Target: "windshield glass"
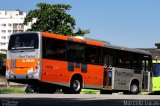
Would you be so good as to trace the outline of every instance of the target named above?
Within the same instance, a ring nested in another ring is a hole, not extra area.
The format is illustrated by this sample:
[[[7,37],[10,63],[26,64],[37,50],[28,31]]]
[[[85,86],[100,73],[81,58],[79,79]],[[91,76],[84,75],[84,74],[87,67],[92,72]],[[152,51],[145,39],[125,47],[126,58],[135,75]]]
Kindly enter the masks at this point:
[[[23,33],[25,34],[20,33],[22,34],[17,34],[10,37],[9,45],[8,49],[11,50],[27,49],[38,49],[38,34],[36,33]]]

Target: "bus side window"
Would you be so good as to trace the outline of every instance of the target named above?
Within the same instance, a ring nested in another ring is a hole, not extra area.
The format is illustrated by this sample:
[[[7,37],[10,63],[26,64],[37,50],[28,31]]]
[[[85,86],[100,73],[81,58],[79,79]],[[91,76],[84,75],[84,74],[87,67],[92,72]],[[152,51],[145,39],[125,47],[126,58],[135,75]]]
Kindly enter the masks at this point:
[[[102,63],[101,56],[101,48],[99,47],[92,46],[88,45],[85,50],[86,57],[86,61],[87,63],[96,64],[101,64]]]
[[[68,61],[80,62],[84,62],[85,58],[85,45],[80,43],[70,42],[68,42],[67,45],[67,52],[68,50],[67,55]]]
[[[142,66],[141,68],[142,64],[142,61],[141,54],[133,53],[132,52],[131,59],[132,57],[131,62],[131,68],[134,69],[138,70],[142,70]]]
[[[65,60],[66,58],[66,45],[65,41],[60,40],[56,39],[47,38],[43,38],[43,58],[50,59],[56,59]]]
[[[116,66],[122,68],[130,68],[130,64],[129,57],[130,59],[129,54],[129,52],[124,51],[120,50],[117,51],[118,56],[117,54],[116,59],[117,63],[116,61]]]

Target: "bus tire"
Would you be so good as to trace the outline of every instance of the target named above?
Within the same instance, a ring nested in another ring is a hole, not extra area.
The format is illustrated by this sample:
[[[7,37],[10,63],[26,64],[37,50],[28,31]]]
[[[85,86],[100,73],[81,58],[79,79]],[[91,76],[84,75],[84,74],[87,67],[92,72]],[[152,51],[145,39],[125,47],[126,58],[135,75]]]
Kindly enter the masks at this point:
[[[63,87],[62,92],[66,94],[80,94],[82,87],[82,80],[78,78],[74,78],[71,80],[70,87]]]
[[[25,90],[26,93],[38,93],[39,92],[38,88],[32,85],[27,85],[26,89]]]
[[[132,83],[130,87],[130,93],[133,94],[138,94],[139,92],[139,85],[136,83]]]
[[[71,82],[70,89],[71,87],[71,93],[76,94],[80,94],[82,87],[82,80],[78,78],[73,78]]]
[[[112,94],[112,91],[110,90],[100,90],[100,94]]]

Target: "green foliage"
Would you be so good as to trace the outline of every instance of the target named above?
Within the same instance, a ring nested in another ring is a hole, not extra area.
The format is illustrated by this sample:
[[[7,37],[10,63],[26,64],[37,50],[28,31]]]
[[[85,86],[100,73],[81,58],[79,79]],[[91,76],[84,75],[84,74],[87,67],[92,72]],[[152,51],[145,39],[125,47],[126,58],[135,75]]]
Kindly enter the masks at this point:
[[[24,94],[25,93],[24,89],[20,88],[1,88],[0,90],[0,94],[15,94],[20,93]]]
[[[99,90],[87,89],[82,89],[82,92],[85,94],[95,94],[99,93]]]
[[[0,59],[5,59],[6,58],[6,54],[0,54]]]
[[[0,54],[0,75],[3,74],[4,75],[6,69],[5,68],[6,56],[6,54]]]
[[[65,11],[72,9],[70,8],[73,8],[69,5],[63,4],[53,4],[55,5],[43,3],[38,3],[37,6],[38,9],[32,10],[30,10],[25,19],[24,22],[25,26],[28,22],[32,22],[33,18],[36,19],[36,22],[32,24],[31,29],[27,29],[30,31],[36,31],[49,32],[53,33],[60,34],[67,36],[67,35],[74,36],[85,36],[83,35],[89,33],[89,30],[83,30],[79,28],[76,33],[75,31],[74,33],[76,23],[74,18]]]

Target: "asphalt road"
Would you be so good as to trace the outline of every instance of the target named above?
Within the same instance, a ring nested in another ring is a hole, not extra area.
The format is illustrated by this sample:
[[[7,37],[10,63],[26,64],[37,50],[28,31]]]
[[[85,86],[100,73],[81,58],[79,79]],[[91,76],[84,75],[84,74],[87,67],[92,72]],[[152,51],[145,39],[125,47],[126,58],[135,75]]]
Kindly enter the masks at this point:
[[[87,94],[72,95],[60,94],[1,94],[0,97],[0,105],[3,106],[160,106],[160,96],[158,95],[117,95],[119,94],[113,95],[106,95],[94,94],[96,95],[90,94],[91,95]]]

